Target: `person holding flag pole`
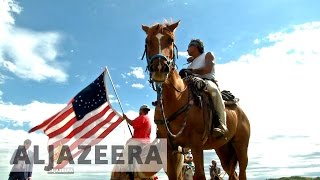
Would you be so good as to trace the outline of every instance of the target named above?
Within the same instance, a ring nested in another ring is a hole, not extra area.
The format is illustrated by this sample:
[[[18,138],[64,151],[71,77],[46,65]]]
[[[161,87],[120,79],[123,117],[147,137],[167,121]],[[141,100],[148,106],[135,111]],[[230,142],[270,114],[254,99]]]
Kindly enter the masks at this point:
[[[111,77],[107,67],[106,66],[106,70],[112,85],[114,91],[118,101],[123,114],[123,117],[126,121],[131,134],[132,138],[137,140],[141,142],[142,143],[146,144],[150,143],[151,126],[151,122],[148,116],[147,115],[150,110],[150,108],[146,105],[145,104],[140,107],[139,112],[139,116],[137,117],[133,120],[129,119],[125,114],[120,100],[115,88]],[[129,126],[130,125],[133,127],[134,131],[133,135]]]
[[[139,116],[132,120],[127,117],[122,107],[121,102],[118,96],[112,80],[109,72],[107,67],[106,66],[106,70],[112,85],[116,96],[123,114],[123,119],[127,120],[126,121],[132,137],[127,141],[124,149],[122,153],[122,157],[118,158],[118,162],[124,162],[122,163],[116,163],[119,164],[124,164],[121,166],[116,166],[115,165],[114,170],[122,172],[126,172],[128,173],[130,178],[133,179],[134,177],[133,171],[134,172],[133,164],[130,164],[130,159],[133,159],[128,149],[129,146],[142,147],[150,143],[151,126],[151,122],[148,116],[147,115],[150,110],[150,109],[146,104],[142,105],[139,109]],[[129,126],[129,125],[131,125],[132,126],[134,130],[133,135]]]

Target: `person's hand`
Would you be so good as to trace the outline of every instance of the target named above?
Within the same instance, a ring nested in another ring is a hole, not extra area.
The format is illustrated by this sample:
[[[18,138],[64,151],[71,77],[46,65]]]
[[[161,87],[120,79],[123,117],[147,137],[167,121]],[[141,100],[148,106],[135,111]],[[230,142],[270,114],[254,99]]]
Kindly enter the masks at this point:
[[[189,57],[187,60],[188,63],[190,63],[195,59],[193,57]]]
[[[126,120],[129,118],[124,114],[123,113],[123,118]]]
[[[33,178],[29,177],[28,178],[27,180],[31,180]]]
[[[179,73],[180,77],[183,78],[187,77],[188,76],[193,74],[192,71],[192,69],[181,69]]]

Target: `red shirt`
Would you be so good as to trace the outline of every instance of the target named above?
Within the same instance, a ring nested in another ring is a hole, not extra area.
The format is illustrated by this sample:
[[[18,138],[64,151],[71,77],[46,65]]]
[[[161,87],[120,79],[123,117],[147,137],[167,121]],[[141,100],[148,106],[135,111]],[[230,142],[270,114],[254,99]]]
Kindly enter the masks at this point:
[[[151,125],[151,123],[148,116],[146,115],[141,115],[132,121],[132,125],[134,129],[133,138],[142,138],[138,140],[141,141],[145,143],[150,143]]]

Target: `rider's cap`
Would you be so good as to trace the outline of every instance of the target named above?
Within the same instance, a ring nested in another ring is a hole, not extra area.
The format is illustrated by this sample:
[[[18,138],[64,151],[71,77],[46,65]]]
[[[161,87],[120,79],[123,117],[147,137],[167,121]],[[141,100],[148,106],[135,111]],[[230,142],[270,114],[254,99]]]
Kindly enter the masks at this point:
[[[146,110],[150,111],[150,108],[146,105],[145,104],[141,106],[140,109],[140,110],[143,109],[148,109]]]

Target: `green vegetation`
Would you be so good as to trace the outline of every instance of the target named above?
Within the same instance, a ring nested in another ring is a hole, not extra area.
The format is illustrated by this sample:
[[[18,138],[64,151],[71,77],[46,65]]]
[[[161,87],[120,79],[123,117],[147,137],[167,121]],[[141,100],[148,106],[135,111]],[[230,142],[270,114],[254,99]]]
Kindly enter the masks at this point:
[[[284,177],[276,179],[266,179],[269,180],[320,180],[320,177],[313,178],[307,177],[293,176],[289,177]]]

